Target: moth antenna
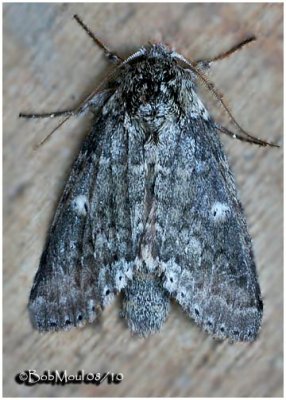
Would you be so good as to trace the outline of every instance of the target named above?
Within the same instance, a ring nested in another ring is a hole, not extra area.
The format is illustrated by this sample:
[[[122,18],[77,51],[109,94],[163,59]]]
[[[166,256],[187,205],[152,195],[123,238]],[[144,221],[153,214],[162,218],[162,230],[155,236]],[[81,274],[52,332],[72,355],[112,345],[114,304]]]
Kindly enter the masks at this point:
[[[103,50],[106,57],[110,60],[118,64],[122,62],[123,60],[120,56],[110,50],[107,46],[103,44],[103,42],[99,40],[91,30],[85,25],[80,17],[76,14],[75,13],[74,18],[77,22],[85,31],[91,38],[96,44],[98,46]]]
[[[254,138],[252,139],[245,137],[233,132],[227,128],[219,125],[216,125],[216,129],[225,134],[228,136],[232,137],[233,139],[237,139],[241,141],[249,143],[254,144],[261,146],[265,146],[264,147],[268,145],[274,147],[281,147],[278,145],[262,141],[259,139]]]
[[[194,66],[199,66],[199,64],[203,65],[203,66],[211,64],[211,63],[222,60],[230,56],[240,50],[248,44],[257,40],[257,38],[253,35],[239,43],[235,45],[228,50],[210,59],[206,59],[195,61]]]

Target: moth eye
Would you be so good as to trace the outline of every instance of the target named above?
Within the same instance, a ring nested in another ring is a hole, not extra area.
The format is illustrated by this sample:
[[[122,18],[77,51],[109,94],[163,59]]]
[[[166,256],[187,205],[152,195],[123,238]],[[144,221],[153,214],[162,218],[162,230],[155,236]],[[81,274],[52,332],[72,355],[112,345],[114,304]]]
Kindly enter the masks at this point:
[[[77,318],[79,322],[80,321],[83,319],[83,318],[81,314],[77,316],[79,317]]]
[[[110,290],[108,288],[105,292],[105,294],[106,296],[110,294]]]
[[[222,326],[221,328],[220,326],[220,330],[223,334],[225,332],[225,328]]]
[[[119,278],[120,282],[122,280],[122,276],[120,274]]]
[[[95,312],[95,306],[92,306],[91,310],[93,311],[91,312]]]
[[[172,284],[173,282],[173,278],[171,276],[169,279]]]
[[[185,293],[183,292],[180,293],[180,294],[183,299],[185,297]]]

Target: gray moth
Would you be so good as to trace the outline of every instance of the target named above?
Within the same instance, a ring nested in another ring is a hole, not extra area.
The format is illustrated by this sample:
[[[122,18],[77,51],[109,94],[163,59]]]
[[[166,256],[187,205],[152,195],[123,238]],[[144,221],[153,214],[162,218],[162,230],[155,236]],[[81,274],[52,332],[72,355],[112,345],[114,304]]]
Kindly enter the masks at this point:
[[[88,110],[94,113],[91,131],[84,141],[70,174],[50,228],[31,292],[28,306],[33,326],[40,331],[65,330],[93,322],[104,308],[120,292],[122,299],[121,315],[125,318],[132,333],[146,336],[160,330],[169,313],[171,300],[178,302],[186,314],[202,328],[216,338],[234,341],[252,341],[256,339],[261,325],[263,306],[256,270],[251,240],[233,176],[219,139],[219,131],[230,132],[215,122],[197,95],[196,86],[199,79],[206,83],[202,70],[210,65],[210,61],[193,64],[175,51],[162,44],[155,44],[142,48],[125,60],[113,55],[118,64],[111,79],[79,112]],[[267,143],[246,135],[244,140],[263,145]],[[20,114],[24,117],[38,117],[34,115]]]

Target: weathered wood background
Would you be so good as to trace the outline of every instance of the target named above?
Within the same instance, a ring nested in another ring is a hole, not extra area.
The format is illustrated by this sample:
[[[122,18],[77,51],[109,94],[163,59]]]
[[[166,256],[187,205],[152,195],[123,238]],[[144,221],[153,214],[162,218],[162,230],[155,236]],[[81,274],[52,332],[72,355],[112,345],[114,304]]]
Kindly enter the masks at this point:
[[[283,6],[279,4],[110,4],[4,4],[4,13],[4,250],[4,396],[206,396],[282,396],[283,336],[282,215],[282,149],[260,148],[223,137],[223,141],[235,173],[253,239],[258,271],[265,305],[265,313],[260,338],[253,344],[241,344],[217,343],[199,330],[174,303],[170,317],[160,333],[145,340],[132,337],[125,325],[118,317],[119,301],[106,309],[100,322],[88,327],[64,333],[41,335],[31,329],[26,304],[49,224],[72,162],[77,153],[81,140],[89,129],[89,118],[70,119],[47,144],[35,152],[32,147],[46,136],[58,122],[54,120],[25,120],[17,118],[19,111],[42,111],[64,109],[77,104],[101,81],[110,68],[100,51],[72,19],[74,13],[80,14],[86,23],[112,48],[125,56],[150,40],[161,39],[176,46],[179,52],[193,59],[213,56],[252,34],[257,34],[258,41],[231,57],[215,65],[210,73],[210,77],[224,94],[235,116],[243,126],[257,136],[282,144],[282,64]],[[44,384],[29,387],[17,384],[14,379],[16,373],[28,369],[35,369],[40,373],[46,370],[66,370],[70,374],[82,369],[88,372],[121,371],[125,378],[121,384],[96,386],[91,384],[56,386]],[[222,108],[212,102],[211,111],[219,110],[218,116],[224,120]]]

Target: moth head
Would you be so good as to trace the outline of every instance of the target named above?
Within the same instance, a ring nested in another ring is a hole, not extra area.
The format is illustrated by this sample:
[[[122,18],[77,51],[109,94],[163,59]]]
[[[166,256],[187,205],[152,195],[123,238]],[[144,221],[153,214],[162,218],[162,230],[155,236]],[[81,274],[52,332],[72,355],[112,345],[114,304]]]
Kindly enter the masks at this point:
[[[160,43],[156,43],[154,44],[150,44],[147,46],[141,48],[136,52],[131,55],[125,60],[123,62],[121,65],[123,66],[127,64],[134,64],[141,61],[145,59],[165,59],[163,60],[169,59],[170,61],[174,59],[173,55],[173,51],[169,47],[164,44]]]
[[[128,70],[123,69],[120,77],[121,91],[121,97],[124,101],[127,113],[134,116],[149,130],[158,132],[164,128],[164,123],[167,121],[166,116],[179,115],[180,109],[176,105],[178,99],[182,99],[182,93],[186,91],[186,87],[191,88],[192,81],[189,82],[189,73],[186,77],[184,70],[177,65],[176,54],[172,49],[163,44],[159,43],[150,45],[142,48],[125,60],[121,65]]]
[[[163,86],[168,86],[172,82],[177,80],[179,71],[176,66],[176,62],[172,55],[172,50],[162,44],[153,44],[142,48],[125,60],[121,65],[128,67],[128,73],[122,73],[122,80],[128,92],[132,92],[133,99],[138,95],[142,99],[151,97],[156,98],[159,92],[162,92]]]

